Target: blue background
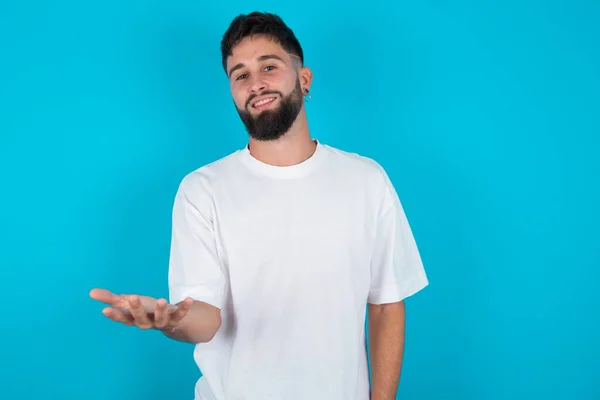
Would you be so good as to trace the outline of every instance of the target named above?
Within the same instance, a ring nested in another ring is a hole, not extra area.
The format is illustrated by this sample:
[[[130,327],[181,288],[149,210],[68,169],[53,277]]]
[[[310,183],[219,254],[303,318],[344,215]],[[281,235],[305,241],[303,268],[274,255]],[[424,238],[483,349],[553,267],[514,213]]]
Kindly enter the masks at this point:
[[[116,325],[101,316],[101,306],[87,298],[92,286],[166,297],[171,204],[182,175],[243,146],[247,137],[234,108],[220,64],[219,41],[231,18],[255,8],[279,13],[297,33],[315,75],[309,118],[313,135],[328,144],[375,158],[387,169],[407,210],[432,284],[408,302],[407,348],[399,399],[600,399],[600,296],[595,292],[600,278],[599,214],[600,56],[600,4],[596,1],[435,1],[413,2],[372,1],[365,3],[309,1],[282,6],[282,2],[116,1],[4,1],[0,3],[0,167],[3,193],[0,202],[1,249],[0,292],[5,300],[1,319],[0,397],[8,399],[191,399],[198,372],[192,360],[192,346],[168,340],[159,334]]]

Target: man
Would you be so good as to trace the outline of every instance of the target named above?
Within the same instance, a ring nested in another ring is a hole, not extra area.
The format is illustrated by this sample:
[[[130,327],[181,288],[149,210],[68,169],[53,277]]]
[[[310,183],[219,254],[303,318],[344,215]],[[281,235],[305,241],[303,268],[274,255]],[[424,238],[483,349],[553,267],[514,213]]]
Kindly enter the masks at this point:
[[[195,344],[194,356],[203,374],[196,384],[195,400],[387,400],[396,398],[404,347],[405,298],[424,288],[428,283],[413,236],[394,188],[382,167],[373,160],[330,147],[310,137],[303,97],[309,95],[313,73],[305,65],[302,48],[291,30],[275,14],[253,13],[235,18],[222,39],[223,64],[237,110],[249,134],[248,146],[184,176],[174,200],[169,283],[170,301],[137,295],[117,295],[102,289],[93,289],[91,297],[112,306],[102,310],[109,319],[144,329],[158,329],[170,338]],[[364,324],[368,305],[372,382],[369,377]]]

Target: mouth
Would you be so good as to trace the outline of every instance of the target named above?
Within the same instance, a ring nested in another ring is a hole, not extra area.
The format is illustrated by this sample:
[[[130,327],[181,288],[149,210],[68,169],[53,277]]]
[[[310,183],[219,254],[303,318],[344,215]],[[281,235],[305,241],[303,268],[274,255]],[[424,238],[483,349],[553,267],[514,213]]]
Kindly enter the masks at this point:
[[[262,97],[252,102],[251,105],[252,108],[259,111],[267,108],[274,104],[277,98],[278,97],[272,96],[268,96],[270,97]]]

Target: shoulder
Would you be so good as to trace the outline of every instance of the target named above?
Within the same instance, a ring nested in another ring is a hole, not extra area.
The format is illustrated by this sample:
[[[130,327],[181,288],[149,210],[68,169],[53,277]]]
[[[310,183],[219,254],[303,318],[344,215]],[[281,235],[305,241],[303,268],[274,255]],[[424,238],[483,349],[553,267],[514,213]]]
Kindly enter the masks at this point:
[[[210,192],[216,185],[227,181],[228,177],[233,176],[237,168],[241,151],[237,150],[223,157],[209,163],[201,166],[185,174],[180,180],[178,190],[188,193],[194,193],[198,191]]]
[[[174,212],[186,209],[193,209],[201,214],[207,221],[212,222],[215,210],[215,199],[219,190],[223,185],[227,186],[238,170],[238,163],[240,151],[238,150],[212,162],[201,166],[185,174],[180,180],[175,192],[174,203]]]
[[[361,182],[365,182],[383,188],[388,188],[391,184],[387,171],[378,161],[371,157],[366,156],[357,152],[346,151],[332,146],[325,146],[330,155],[331,165],[335,168]]]
[[[401,208],[400,200],[395,187],[388,173],[382,164],[375,159],[356,152],[345,151],[340,149],[328,146],[327,149],[330,154],[330,164],[335,171],[338,177],[349,183],[354,195],[360,200],[370,205],[376,210],[378,214],[386,212],[387,210]]]

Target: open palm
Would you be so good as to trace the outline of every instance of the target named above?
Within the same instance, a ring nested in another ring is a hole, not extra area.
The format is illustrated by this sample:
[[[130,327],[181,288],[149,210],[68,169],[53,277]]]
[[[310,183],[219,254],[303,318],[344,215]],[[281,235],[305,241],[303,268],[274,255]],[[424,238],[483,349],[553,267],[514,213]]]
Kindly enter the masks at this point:
[[[152,297],[133,294],[115,294],[105,289],[93,289],[90,293],[90,297],[93,299],[110,306],[103,309],[103,314],[112,320],[118,322],[131,326],[136,326],[142,329],[151,329],[166,330],[174,328],[188,312],[194,301],[189,298],[176,305],[169,304],[164,298],[156,299]]]

